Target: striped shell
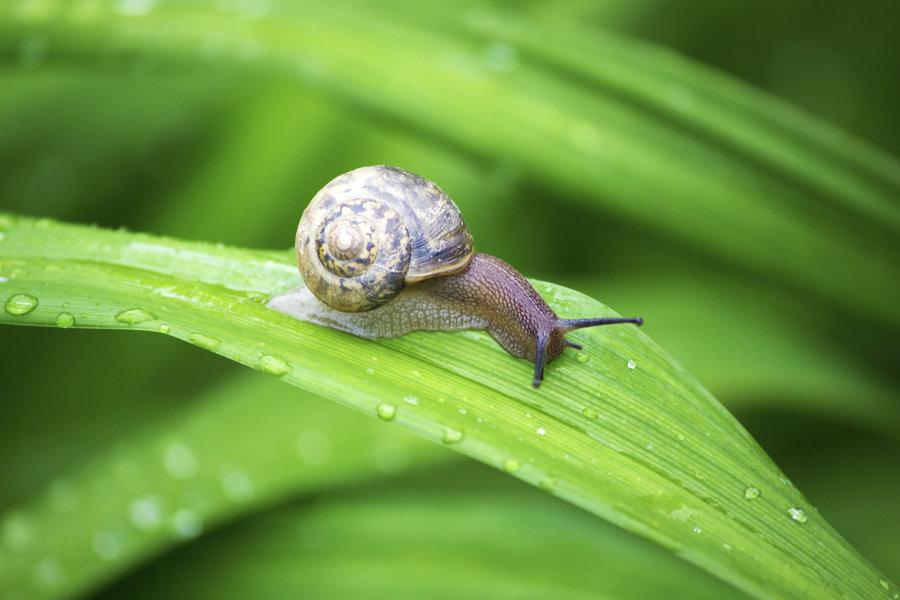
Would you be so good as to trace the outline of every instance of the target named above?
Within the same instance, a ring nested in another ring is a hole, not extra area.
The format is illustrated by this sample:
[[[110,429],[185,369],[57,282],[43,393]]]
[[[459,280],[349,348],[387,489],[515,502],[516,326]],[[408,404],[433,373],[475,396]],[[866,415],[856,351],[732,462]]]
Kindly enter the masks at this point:
[[[469,265],[474,254],[473,242],[457,206],[444,192],[433,183],[410,172],[387,166],[368,166],[338,176],[318,192],[302,215],[296,236],[296,247],[300,272],[307,286],[318,299],[332,308],[346,312],[362,312],[381,306],[399,293],[408,284],[461,271]]]

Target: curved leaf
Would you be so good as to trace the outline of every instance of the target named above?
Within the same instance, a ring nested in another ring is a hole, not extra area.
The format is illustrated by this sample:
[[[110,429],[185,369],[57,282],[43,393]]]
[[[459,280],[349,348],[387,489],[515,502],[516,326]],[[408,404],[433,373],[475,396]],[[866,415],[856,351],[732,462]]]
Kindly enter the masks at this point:
[[[272,505],[291,495],[306,494],[379,476],[391,475],[413,468],[433,467],[454,458],[453,454],[399,430],[379,426],[339,406],[261,377],[238,377],[198,397],[176,417],[141,427],[49,483],[44,492],[25,504],[10,507],[0,520],[0,542],[7,553],[0,562],[0,589],[29,598],[69,597],[91,591],[170,546],[187,542],[227,521]]]
[[[580,360],[569,354],[550,365],[544,385],[537,392],[529,387],[529,364],[510,358],[482,333],[417,333],[395,340],[371,342],[291,319],[264,307],[267,295],[296,286],[298,279],[289,253],[262,253],[0,215],[5,237],[0,248],[0,297],[8,306],[0,321],[14,324],[160,331],[269,373],[312,392],[384,418],[538,486],[665,547],[752,594],[768,597],[869,597],[890,592],[880,575],[823,520],[724,408],[647,337],[633,328],[580,331],[573,337],[586,347]],[[573,317],[611,313],[607,308],[575,292],[541,282],[539,290],[562,316]]]
[[[339,598],[554,599],[639,599],[661,597],[690,600],[746,597],[734,588],[702,573],[661,549],[598,520],[591,516],[483,469],[443,467],[393,481],[390,486],[361,486],[324,492],[313,497],[246,520],[176,552],[109,589],[101,598],[151,598],[163,587],[168,598],[280,598],[297,596]],[[222,560],[232,566],[223,572]]]

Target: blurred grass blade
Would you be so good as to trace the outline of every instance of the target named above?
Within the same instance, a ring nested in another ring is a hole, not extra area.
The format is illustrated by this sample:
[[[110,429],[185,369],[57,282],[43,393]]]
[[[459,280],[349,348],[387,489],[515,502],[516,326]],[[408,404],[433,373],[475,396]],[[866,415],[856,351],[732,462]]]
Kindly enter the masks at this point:
[[[763,597],[868,597],[885,593],[878,572],[853,550],[815,511],[727,411],[662,350],[635,328],[602,328],[573,334],[586,347],[579,360],[569,353],[549,367],[545,383],[537,392],[530,387],[529,364],[510,358],[483,333],[413,334],[397,340],[371,342],[298,321],[264,307],[268,295],[295,286],[298,280],[290,253],[263,253],[0,215],[4,238],[0,250],[0,299],[5,303],[0,322],[13,324],[159,331],[271,374],[309,391],[381,417],[536,485],[631,531],[651,539],[744,590]],[[585,296],[548,283],[538,288],[560,314],[571,317],[612,313]]]
[[[894,330],[900,327],[893,261],[900,214],[891,199],[900,196],[900,169],[895,160],[860,142],[846,144],[860,153],[838,148],[849,139],[771,99],[667,55],[663,75],[655,61],[622,58],[640,43],[619,44],[615,36],[593,44],[594,33],[571,27],[550,34],[573,42],[562,46],[524,40],[538,35],[505,13],[465,12],[451,20],[446,13],[401,4],[382,7],[363,2],[307,2],[300,6],[281,4],[261,13],[207,3],[157,2],[136,14],[115,3],[48,3],[38,10],[12,8],[0,13],[0,41],[17,47],[38,36],[51,46],[47,59],[85,64],[102,57],[194,63],[212,61],[275,73],[304,82],[358,108],[418,129],[474,156],[502,157],[529,178],[550,189],[565,188],[573,197],[589,204],[602,203],[608,210],[771,279],[784,287],[795,289],[869,324],[879,321]],[[585,63],[608,62],[603,72]],[[669,98],[667,107],[649,98]],[[652,45],[636,55],[652,55]],[[527,50],[519,56],[515,43]]]
[[[808,308],[753,285],[682,268],[676,277],[663,273],[649,281],[643,278],[613,278],[609,281],[582,280],[576,287],[589,295],[613,297],[620,306],[643,306],[652,297],[652,317],[645,329],[694,374],[731,410],[741,415],[749,411],[763,409],[793,411],[800,415],[829,416],[848,425],[850,421],[894,440],[900,439],[900,410],[894,386],[873,376],[841,345],[832,348],[822,342],[821,331],[799,317],[809,312]],[[710,307],[714,307],[715,315],[711,318]]]
[[[152,598],[165,588],[168,598],[214,599],[231,598],[281,599],[286,597],[394,599],[398,598],[461,599],[634,599],[659,598],[693,600],[747,597],[737,590],[703,573],[657,547],[593,518],[588,514],[537,493],[482,468],[444,468],[393,481],[390,486],[366,485],[320,493],[309,499],[243,521],[168,556],[118,584],[98,598]],[[221,569],[223,560],[228,560],[229,569]]]
[[[453,458],[453,454],[404,432],[380,426],[337,405],[299,392],[270,379],[242,376],[210,390],[163,423],[139,426],[108,449],[50,483],[42,495],[0,516],[0,538],[7,552],[0,562],[0,591],[28,598],[72,597],[90,592],[170,546],[188,541],[232,518],[256,512],[296,493],[306,494],[412,468],[430,467]]]

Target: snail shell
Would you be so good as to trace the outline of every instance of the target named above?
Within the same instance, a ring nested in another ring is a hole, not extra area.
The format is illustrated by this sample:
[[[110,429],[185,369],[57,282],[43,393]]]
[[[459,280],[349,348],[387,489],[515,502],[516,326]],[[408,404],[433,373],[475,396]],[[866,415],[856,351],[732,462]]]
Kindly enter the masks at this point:
[[[347,312],[361,312],[377,308],[395,297],[406,285],[462,271],[470,264],[474,255],[474,245],[460,212],[454,202],[434,183],[402,169],[386,166],[367,166],[339,175],[319,191],[305,210],[298,226],[296,241],[299,269],[306,285],[319,300],[335,310]]]
[[[474,252],[473,242],[457,207],[449,197],[433,183],[404,170],[383,165],[357,169],[333,179],[313,199],[300,220],[296,240],[299,267],[305,283],[272,297],[267,306],[297,319],[332,327],[364,338],[390,338],[421,330],[485,329],[509,354],[534,362],[533,387],[538,387],[543,379],[545,365],[559,356],[565,348],[581,349],[580,345],[566,338],[566,333],[581,328],[623,323],[643,324],[642,317],[602,317],[561,320],[521,274],[499,258]]]

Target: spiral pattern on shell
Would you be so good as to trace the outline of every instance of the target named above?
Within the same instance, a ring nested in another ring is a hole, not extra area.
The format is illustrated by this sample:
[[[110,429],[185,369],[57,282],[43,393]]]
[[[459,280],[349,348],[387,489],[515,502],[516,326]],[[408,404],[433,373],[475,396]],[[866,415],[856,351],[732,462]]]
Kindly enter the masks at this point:
[[[307,286],[318,299],[337,311],[354,312],[370,310],[386,303],[410,283],[457,272],[466,268],[474,255],[473,243],[458,209],[451,199],[433,183],[404,170],[384,165],[360,168],[337,177],[318,192],[302,215],[297,233],[296,246],[300,271]]]

